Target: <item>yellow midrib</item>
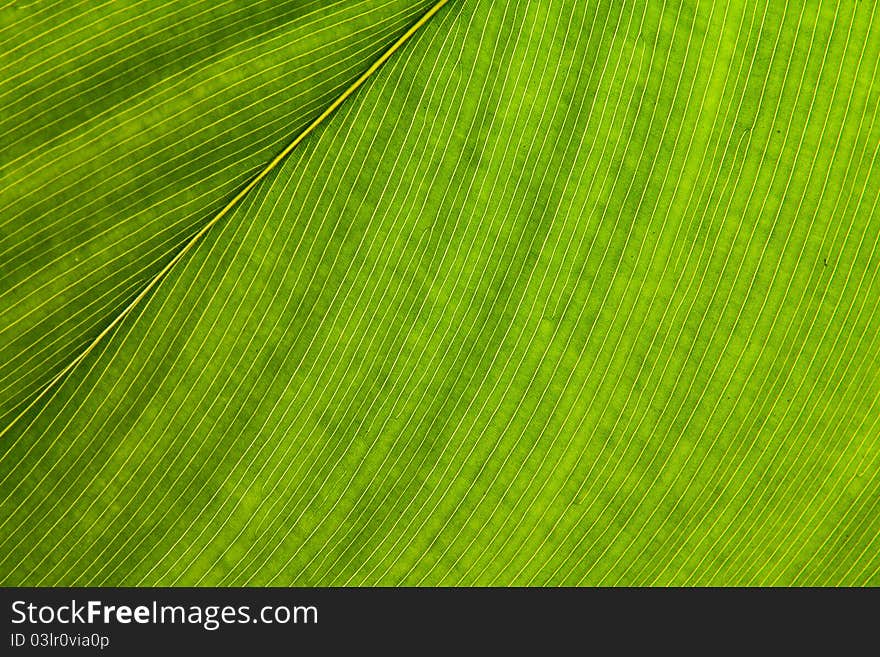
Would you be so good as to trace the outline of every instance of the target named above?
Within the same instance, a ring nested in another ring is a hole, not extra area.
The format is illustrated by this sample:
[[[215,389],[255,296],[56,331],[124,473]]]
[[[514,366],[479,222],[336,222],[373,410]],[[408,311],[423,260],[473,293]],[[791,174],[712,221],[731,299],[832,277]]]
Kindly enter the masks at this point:
[[[175,265],[187,255],[212,227],[222,219],[261,181],[279,165],[299,144],[315,130],[343,103],[354,93],[450,0],[437,0],[413,25],[392,44],[314,120],[304,129],[243,188],[194,235],[190,238],[171,260],[151,279],[132,301],[123,308],[120,312],[89,344],[85,349],[47,383],[43,388],[11,422],[0,431],[0,439],[63,378],[75,367],[86,358],[105,337],[122,322],[125,318],[161,281]]]

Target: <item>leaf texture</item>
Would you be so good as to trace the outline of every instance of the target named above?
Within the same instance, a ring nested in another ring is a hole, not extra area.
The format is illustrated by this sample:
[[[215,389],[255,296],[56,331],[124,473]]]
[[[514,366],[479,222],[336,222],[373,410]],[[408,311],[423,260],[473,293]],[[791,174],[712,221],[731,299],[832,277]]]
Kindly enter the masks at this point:
[[[876,3],[612,2],[454,0],[202,240],[128,318],[2,439],[0,580],[18,584],[214,585],[517,584],[877,584],[880,474],[880,311],[878,307],[880,42]]]

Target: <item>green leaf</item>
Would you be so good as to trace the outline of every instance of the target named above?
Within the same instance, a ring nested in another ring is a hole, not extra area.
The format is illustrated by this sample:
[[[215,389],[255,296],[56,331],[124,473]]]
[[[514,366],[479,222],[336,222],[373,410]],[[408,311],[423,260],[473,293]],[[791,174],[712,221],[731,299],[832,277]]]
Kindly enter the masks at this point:
[[[343,2],[136,8],[123,4],[5,11],[1,28],[3,81],[2,318],[3,444],[0,453],[0,581],[6,584],[880,584],[880,398],[879,30],[876,4],[833,0],[780,6],[771,2],[482,2],[451,0],[275,167],[265,166],[433,5],[425,2]],[[258,180],[227,213],[217,213],[250,181]]]

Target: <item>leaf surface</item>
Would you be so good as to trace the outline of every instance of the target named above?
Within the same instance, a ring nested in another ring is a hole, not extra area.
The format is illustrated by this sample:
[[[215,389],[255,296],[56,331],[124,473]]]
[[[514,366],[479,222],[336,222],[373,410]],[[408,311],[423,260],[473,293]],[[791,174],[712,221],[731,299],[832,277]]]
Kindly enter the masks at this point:
[[[770,2],[478,2],[454,0],[186,255],[133,313],[3,438],[0,573],[5,584],[877,584],[880,435],[880,311],[878,307],[880,42],[876,4],[828,1],[786,5]]]

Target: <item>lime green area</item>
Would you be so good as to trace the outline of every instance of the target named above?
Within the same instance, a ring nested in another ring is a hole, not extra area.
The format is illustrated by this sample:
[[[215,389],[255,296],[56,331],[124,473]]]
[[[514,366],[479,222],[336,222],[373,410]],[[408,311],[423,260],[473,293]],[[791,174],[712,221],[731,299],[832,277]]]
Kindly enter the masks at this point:
[[[880,123],[880,12],[873,2],[623,2],[453,0],[206,236],[95,350],[0,437],[0,582],[5,584],[228,585],[497,584],[880,584]],[[1,315],[2,410],[16,412],[216,210],[432,3],[342,1],[307,19],[309,3],[267,3],[265,28],[237,5],[192,5],[191,25],[158,6],[152,19],[118,4],[5,11],[1,67],[22,75],[2,82]],[[73,61],[45,57],[81,41],[77,26],[93,26]],[[161,114],[150,129],[134,117],[142,100]],[[164,44],[152,50],[129,46],[137,37]],[[190,89],[163,111],[159,98],[179,92]],[[338,15],[357,16],[359,28],[344,28]]]

